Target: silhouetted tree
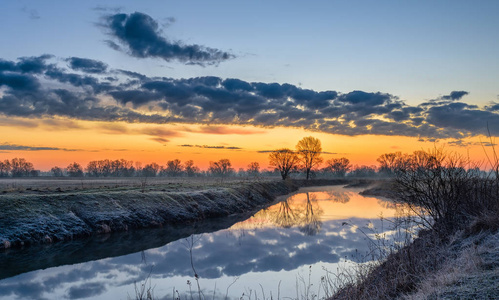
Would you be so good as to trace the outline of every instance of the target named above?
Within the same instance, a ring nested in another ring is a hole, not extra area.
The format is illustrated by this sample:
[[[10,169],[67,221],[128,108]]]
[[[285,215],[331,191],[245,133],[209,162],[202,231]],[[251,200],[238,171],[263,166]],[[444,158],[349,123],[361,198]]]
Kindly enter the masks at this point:
[[[142,176],[147,177],[155,177],[160,169],[160,166],[156,163],[150,163],[152,164],[147,164],[142,170]]]
[[[291,170],[297,166],[299,159],[296,153],[291,150],[286,148],[282,148],[272,152],[269,155],[269,164],[280,172],[282,179],[284,180],[288,177]]]
[[[124,177],[133,176],[135,172],[135,168],[133,166],[133,162],[122,159],[113,161],[108,159],[103,160],[89,162],[86,169],[88,176],[95,177],[99,177],[101,176],[106,177],[111,176],[120,177]]]
[[[87,164],[87,168],[86,168],[88,176],[92,177],[96,177],[100,176],[100,172],[99,167],[97,161],[91,161]]]
[[[119,159],[121,160],[116,160],[111,163],[112,167],[112,176],[123,177],[130,177],[134,175],[135,171],[135,169],[133,165],[133,161],[128,161],[124,159]]]
[[[181,162],[179,159],[175,159],[167,162],[167,165],[165,171],[166,175],[173,177],[179,176],[183,170],[183,165],[182,167]]]
[[[63,177],[63,172],[62,168],[56,166],[52,168],[51,169],[50,171],[54,177]]]
[[[330,172],[335,176],[340,177],[344,177],[346,174],[351,168],[350,162],[347,158],[341,157],[343,158],[334,158],[327,161],[326,162],[327,166],[325,169]]]
[[[209,169],[209,171],[212,175],[217,176],[224,177],[234,172],[234,169],[231,167],[231,163],[229,159],[222,159],[216,162],[210,162]]]
[[[247,170],[246,171],[249,176],[253,176],[255,177],[259,175],[260,171],[259,172],[260,167],[258,162],[251,162],[248,166]]]
[[[76,163],[78,162],[74,162],[70,164],[66,167],[68,174],[69,177],[83,177],[83,169],[80,164]]]
[[[30,176],[32,171],[34,170],[33,164],[27,161],[23,158],[13,158],[10,163],[11,167],[11,171],[12,177],[21,177]]]
[[[379,166],[378,172],[381,174],[390,176],[394,175],[397,171],[405,169],[409,166],[411,162],[411,158],[407,154],[403,154],[400,152],[396,152],[394,153],[387,153],[382,155],[377,159]]]
[[[245,168],[239,168],[237,172],[237,176],[241,177],[245,177],[247,174],[247,172],[243,169]]]
[[[322,149],[320,140],[311,136],[304,138],[297,143],[296,148],[300,161],[306,173],[306,177],[307,181],[310,177],[311,171],[312,170],[317,167],[321,164],[323,160],[321,157]]]
[[[184,163],[184,167],[185,173],[186,173],[188,177],[193,177],[199,172],[199,168],[195,166],[193,160],[189,160]]]
[[[362,166],[357,166],[353,167],[353,169],[349,174],[350,176],[357,177],[372,177],[376,175],[376,170],[375,166],[370,166],[360,165]]]
[[[2,161],[4,162],[0,161],[0,177],[8,177],[11,170],[11,164],[9,160],[6,160]]]

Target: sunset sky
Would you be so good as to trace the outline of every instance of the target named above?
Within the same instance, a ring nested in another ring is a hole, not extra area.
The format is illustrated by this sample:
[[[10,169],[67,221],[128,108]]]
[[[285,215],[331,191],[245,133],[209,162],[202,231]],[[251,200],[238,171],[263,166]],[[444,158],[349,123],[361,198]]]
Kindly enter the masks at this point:
[[[322,141],[325,158],[346,157],[354,164],[376,164],[376,158],[383,153],[399,151],[408,152],[440,146],[478,160],[485,160],[484,150],[491,151],[486,135],[488,126],[492,135],[499,135],[499,1],[161,1],[2,1],[0,9],[0,160],[23,156],[42,171],[57,165],[63,167],[76,160],[85,165],[92,160],[123,158],[144,163],[156,162],[162,165],[171,159],[192,160],[203,169],[211,162],[228,157],[236,168],[245,167],[252,161],[258,161],[263,168],[268,167],[268,151],[283,147],[293,148],[304,136],[314,136]]]

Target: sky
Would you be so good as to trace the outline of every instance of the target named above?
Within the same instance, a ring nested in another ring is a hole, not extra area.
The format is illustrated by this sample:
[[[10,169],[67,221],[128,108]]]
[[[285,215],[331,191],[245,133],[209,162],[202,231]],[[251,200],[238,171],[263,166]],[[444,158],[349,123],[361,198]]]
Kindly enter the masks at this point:
[[[251,160],[268,167],[268,151],[284,147],[293,149],[301,137],[312,136],[321,139],[325,159],[347,157],[354,164],[373,165],[381,154],[399,151],[408,153],[439,146],[483,162],[499,131],[499,1],[128,1],[53,1],[3,1],[0,5],[0,103],[0,159],[23,157],[33,162],[36,169],[47,170],[56,165],[63,167],[74,161],[85,165],[92,160],[124,158],[145,163],[156,162],[162,165],[171,159],[192,160],[203,169],[211,162],[228,157],[236,168],[245,168]]]

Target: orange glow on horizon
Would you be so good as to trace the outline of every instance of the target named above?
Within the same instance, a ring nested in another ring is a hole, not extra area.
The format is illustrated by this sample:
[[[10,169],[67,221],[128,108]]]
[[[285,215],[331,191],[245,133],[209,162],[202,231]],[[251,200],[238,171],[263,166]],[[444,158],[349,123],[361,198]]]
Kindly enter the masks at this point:
[[[159,124],[130,124],[122,122],[103,122],[58,120],[49,122],[45,120],[28,120],[32,126],[0,126],[2,133],[2,145],[19,146],[12,150],[6,149],[0,150],[0,160],[22,157],[33,163],[36,169],[47,171],[53,166],[66,167],[69,163],[77,162],[86,167],[89,161],[107,159],[125,159],[144,164],[155,162],[164,166],[168,160],[179,159],[183,162],[191,160],[202,169],[207,169],[210,161],[216,161],[223,158],[229,158],[236,171],[240,168],[246,169],[250,162],[259,162],[261,169],[268,168],[268,151],[283,148],[294,149],[300,139],[307,136],[313,136],[321,140],[324,161],[333,158],[347,157],[353,165],[377,165],[376,159],[382,154],[394,152],[411,153],[417,150],[426,150],[434,147],[435,143],[419,141],[416,137],[366,135],[358,136],[346,136],[307,131],[303,129],[278,127],[270,128],[231,125]],[[484,149],[480,144],[480,137],[466,139],[471,145],[467,147],[446,146],[446,150],[482,162],[486,161]],[[446,145],[448,141],[442,140],[435,145]],[[52,150],[39,150],[46,147],[53,148]]]
[[[237,230],[241,229],[250,230],[257,228],[262,228],[273,227],[276,225],[296,226],[303,225],[303,217],[307,215],[316,219],[322,222],[334,220],[347,220],[351,218],[378,219],[381,217],[390,218],[397,216],[402,212],[403,206],[394,204],[388,201],[386,202],[374,197],[367,197],[363,196],[358,193],[361,189],[345,189],[340,186],[328,187],[302,188],[297,194],[282,196],[278,198],[279,203],[260,211],[250,218],[234,225],[229,229],[233,230]],[[323,191],[328,189],[328,193]]]

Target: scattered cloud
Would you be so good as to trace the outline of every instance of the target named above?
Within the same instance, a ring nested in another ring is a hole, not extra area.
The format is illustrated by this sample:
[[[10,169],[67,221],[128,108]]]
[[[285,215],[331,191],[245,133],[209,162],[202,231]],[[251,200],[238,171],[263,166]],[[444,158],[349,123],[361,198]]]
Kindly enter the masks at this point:
[[[184,144],[182,145],[178,145],[181,147],[191,147],[195,148],[212,149],[217,149],[234,150],[242,150],[243,148],[232,146],[222,146],[204,145],[196,145],[188,144]]]
[[[43,126],[47,127],[51,130],[68,130],[81,129],[85,129],[85,127],[81,125],[77,122],[73,120],[65,119],[44,119],[40,121]]]
[[[98,130],[99,129],[103,132],[109,134],[126,134],[130,133],[130,131],[127,126],[123,125],[124,124],[110,123],[107,123],[97,126]]]
[[[497,146],[497,144],[492,142],[473,142],[461,140],[453,140],[446,143],[451,146],[463,147],[476,146],[489,147],[493,147]]]
[[[162,144],[168,143],[169,141],[168,139],[162,138],[156,137],[158,138],[151,138],[151,140],[155,141]]]
[[[78,151],[78,149],[72,149],[53,147],[45,147],[31,146],[19,145],[15,144],[3,143],[4,144],[0,144],[0,150],[9,151]]]
[[[159,127],[150,127],[139,129],[132,129],[124,124],[110,123],[106,123],[98,126],[97,127],[101,132],[109,134],[126,134],[145,135],[152,136],[151,140],[161,143],[166,143],[170,140],[166,138],[182,136],[182,132],[175,130],[170,130]]]
[[[258,153],[271,153],[276,151],[276,149],[272,150],[260,150],[256,152]],[[336,155],[341,153],[332,152],[329,152],[323,151],[319,153],[329,155]]]
[[[39,126],[38,122],[34,122],[36,121],[22,119],[14,118],[0,117],[0,126],[17,127],[31,128],[35,128]]]
[[[187,64],[210,65],[214,65],[224,61],[236,57],[232,54],[216,49],[194,44],[192,45],[186,45],[179,41],[171,41],[165,37],[159,27],[158,22],[148,15],[140,12],[135,12],[130,14],[120,13],[105,16],[101,25],[106,29],[113,40],[108,40],[107,44],[112,48],[119,51],[124,51],[132,56],[140,58],[159,58],[168,61],[179,61]],[[170,18],[166,20],[168,25],[175,22],[175,18]]]
[[[184,128],[184,131],[198,133],[207,134],[228,135],[228,134],[245,135],[260,134],[265,132],[261,130],[249,129],[236,128],[225,126],[207,126],[205,127],[201,127],[198,129],[194,129]]]
[[[145,128],[137,131],[138,133],[148,135],[160,137],[176,137],[181,135],[178,131],[165,129],[160,127],[151,127],[149,128]]]
[[[118,13],[122,11],[123,9],[123,7],[115,7],[102,5],[98,5],[92,8],[94,11],[107,12],[111,12]]]
[[[30,19],[35,20],[37,20],[41,18],[38,11],[35,9],[31,9],[26,6],[25,6],[20,10],[24,13],[28,15]]]

